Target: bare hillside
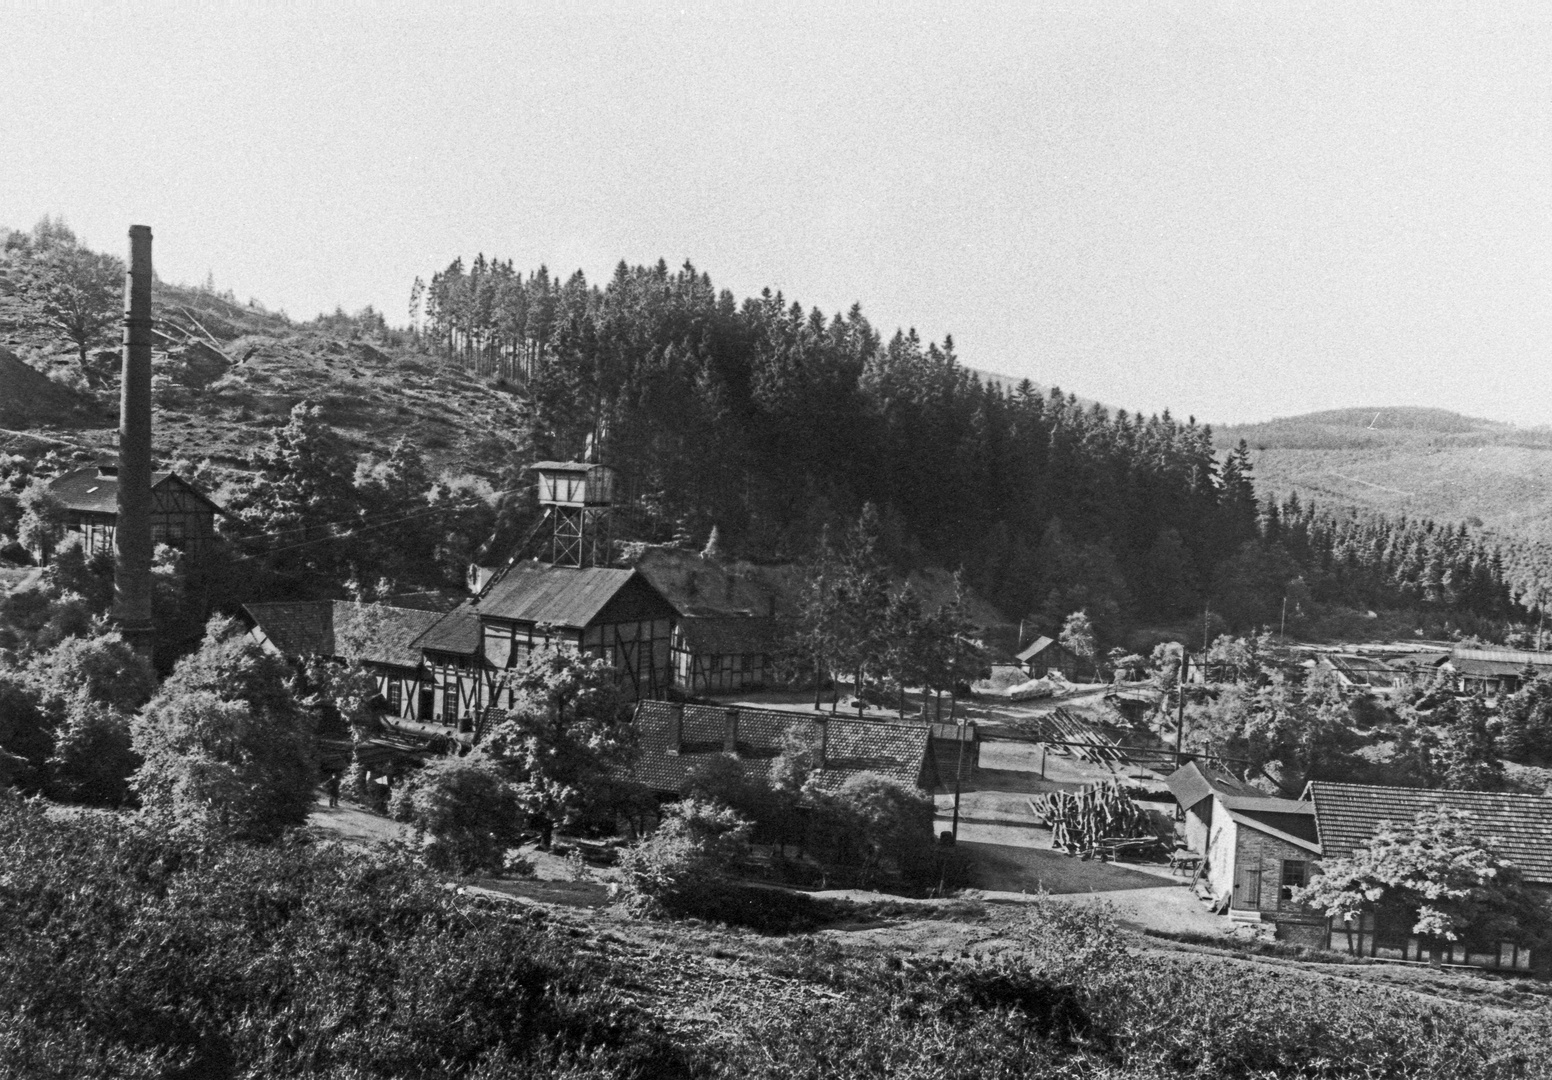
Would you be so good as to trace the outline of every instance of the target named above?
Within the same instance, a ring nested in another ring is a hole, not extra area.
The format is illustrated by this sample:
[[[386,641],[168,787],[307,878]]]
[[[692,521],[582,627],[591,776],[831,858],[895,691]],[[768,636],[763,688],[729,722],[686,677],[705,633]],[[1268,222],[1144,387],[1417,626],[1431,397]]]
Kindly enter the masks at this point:
[[[510,391],[425,355],[387,327],[341,316],[302,324],[226,295],[158,282],[154,297],[157,348],[154,357],[155,450],[163,461],[210,459],[228,468],[244,468],[253,449],[268,442],[270,430],[285,423],[290,408],[304,399],[322,407],[325,418],[359,451],[383,451],[402,436],[419,444],[434,469],[492,475],[507,467],[525,428]],[[60,449],[88,454],[111,453],[115,442],[119,353],[115,347],[98,348],[83,367],[69,343],[28,317],[14,291],[0,291],[0,428],[11,429],[0,442],[11,449]]]

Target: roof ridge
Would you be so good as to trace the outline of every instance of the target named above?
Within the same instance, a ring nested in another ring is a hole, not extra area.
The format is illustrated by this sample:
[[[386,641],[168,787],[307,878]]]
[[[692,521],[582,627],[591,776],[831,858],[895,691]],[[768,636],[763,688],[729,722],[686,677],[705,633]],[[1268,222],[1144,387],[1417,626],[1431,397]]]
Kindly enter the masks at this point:
[[[1523,792],[1495,791],[1482,791],[1467,789],[1425,788],[1385,785],[1364,784],[1338,781],[1312,780],[1308,782],[1311,787],[1355,789],[1423,794],[1429,795],[1509,797],[1544,801],[1552,803],[1552,795]]]

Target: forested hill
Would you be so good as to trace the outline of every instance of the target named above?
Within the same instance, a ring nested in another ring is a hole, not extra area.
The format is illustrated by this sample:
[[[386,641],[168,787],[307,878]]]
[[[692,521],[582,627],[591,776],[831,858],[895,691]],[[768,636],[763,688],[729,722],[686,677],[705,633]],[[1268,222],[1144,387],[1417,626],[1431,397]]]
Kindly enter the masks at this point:
[[[1370,407],[1330,411],[1218,429],[1219,447],[1231,447],[1243,438],[1248,444],[1259,490],[1330,507],[1353,507],[1386,514],[1466,523],[1502,546],[1511,577],[1522,589],[1546,578],[1545,567],[1552,552],[1552,428],[1527,429],[1438,409]]]
[[[810,552],[820,531],[850,522],[866,502],[880,507],[894,560],[961,567],[970,583],[1014,618],[1031,612],[1036,629],[1052,633],[1065,615],[1084,607],[1112,643],[1130,626],[1200,616],[1204,602],[1239,626],[1272,619],[1296,579],[1316,601],[1432,606],[1439,616],[1509,619],[1517,613],[1490,552],[1453,529],[1423,528],[1412,552],[1442,571],[1442,588],[1431,591],[1383,560],[1371,541],[1349,543],[1350,527],[1300,518],[1302,563],[1266,527],[1245,455],[1216,460],[1212,431],[1192,420],[1112,411],[1027,382],[1010,388],[961,366],[951,340],[924,343],[912,331],[883,335],[856,308],[830,315],[769,292],[740,301],[693,267],[620,266],[602,286],[577,274],[561,283],[542,269],[526,274],[482,255],[466,266],[461,259],[414,287],[414,301],[424,306],[424,336],[443,354],[481,372],[522,383],[530,400],[535,454],[568,456],[601,430],[610,460],[628,470],[637,536],[694,543],[716,525],[725,540],[753,557],[792,558]],[[1339,555],[1365,566],[1363,581],[1331,562]]]
[[[474,557],[502,557],[537,521],[528,463],[579,454],[592,436],[623,475],[615,537],[701,549],[715,527],[728,554],[749,560],[800,561],[857,521],[866,503],[878,507],[883,552],[899,568],[961,569],[969,586],[1030,632],[1055,633],[1070,614],[1086,609],[1105,649],[1201,623],[1204,606],[1236,632],[1276,619],[1291,596],[1290,631],[1320,633],[1316,609],[1404,609],[1406,631],[1503,633],[1518,609],[1490,550],[1454,526],[1329,519],[1290,506],[1277,533],[1252,480],[1252,451],[1219,460],[1211,430],[1193,420],[1107,409],[1034,384],[985,377],[961,364],[952,342],[879,332],[858,309],[826,315],[769,292],[739,300],[693,267],[624,266],[599,286],[576,274],[563,281],[482,258],[453,264],[413,289],[414,329],[394,329],[374,310],[299,323],[214,289],[156,284],[156,454],[215,492],[244,551],[240,588],[320,596],[352,579],[408,590],[446,584]],[[58,221],[0,235],[0,346],[83,403],[82,420],[0,434],[0,551],[17,558],[25,489],[113,449],[117,374],[114,320],[121,317],[122,264],[86,249]],[[328,536],[282,558],[264,555],[265,537],[307,528],[327,520]],[[86,323],[70,320],[60,298],[92,298]],[[402,518],[420,523],[388,534],[381,523]]]

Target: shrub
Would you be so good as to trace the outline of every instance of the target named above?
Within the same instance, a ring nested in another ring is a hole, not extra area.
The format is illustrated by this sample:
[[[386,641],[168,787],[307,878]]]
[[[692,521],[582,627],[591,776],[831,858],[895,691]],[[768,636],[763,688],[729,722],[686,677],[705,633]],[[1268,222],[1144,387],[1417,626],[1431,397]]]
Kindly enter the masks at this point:
[[[504,854],[502,860],[502,874],[507,877],[528,879],[535,876],[536,870],[532,859],[524,855],[516,848],[509,848]]]
[[[259,651],[231,620],[214,618],[199,651],[179,661],[172,674],[131,727],[133,748],[144,760],[133,781],[147,815],[161,823],[180,828],[210,829],[236,836],[266,841],[307,820],[319,775],[313,742],[312,716],[297,701],[288,683],[291,673],[284,661]]]
[[[0,1077],[224,1078],[497,1076],[652,1077],[688,1075],[691,1065],[644,1016],[598,991],[602,974],[564,938],[545,932],[538,920],[457,897],[400,855],[294,841],[264,848],[148,830],[134,823],[99,816],[56,822],[17,799],[0,801],[0,1041]]]
[[[427,865],[439,871],[461,874],[483,871],[501,873],[507,851],[520,840],[524,815],[517,791],[495,764],[477,757],[449,757],[435,760],[409,776],[395,794],[396,816],[414,826]]]
[[[747,852],[749,823],[728,807],[689,798],[666,807],[661,822],[653,832],[625,850],[621,863],[627,887],[638,909],[656,906],[673,913],[687,913],[698,906],[705,891],[721,883],[728,872]]]
[[[892,868],[898,871],[915,864],[932,847],[934,810],[931,800],[916,790],[887,777],[869,772],[850,777],[834,794],[811,790],[805,793],[816,809],[815,836],[820,853],[828,862],[850,866],[859,882],[866,884],[876,881]]]
[[[55,729],[52,752],[47,762],[50,794],[66,800],[107,807],[123,805],[131,800],[130,780],[141,760],[132,747],[130,717],[117,709],[78,693],[67,705],[63,722]]]

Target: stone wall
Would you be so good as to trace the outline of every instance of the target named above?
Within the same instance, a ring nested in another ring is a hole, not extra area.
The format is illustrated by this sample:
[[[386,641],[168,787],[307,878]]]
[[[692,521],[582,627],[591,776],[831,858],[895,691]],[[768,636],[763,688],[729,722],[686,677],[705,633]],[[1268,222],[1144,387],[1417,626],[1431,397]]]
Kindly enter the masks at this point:
[[[1255,907],[1261,911],[1274,912],[1288,905],[1281,900],[1282,865],[1284,860],[1301,861],[1312,865],[1317,858],[1312,852],[1242,824],[1237,830],[1237,840],[1235,850],[1235,877],[1245,870],[1259,868],[1261,872],[1261,884],[1259,902]],[[1241,904],[1237,896],[1234,903],[1235,908],[1250,908],[1249,904]]]

